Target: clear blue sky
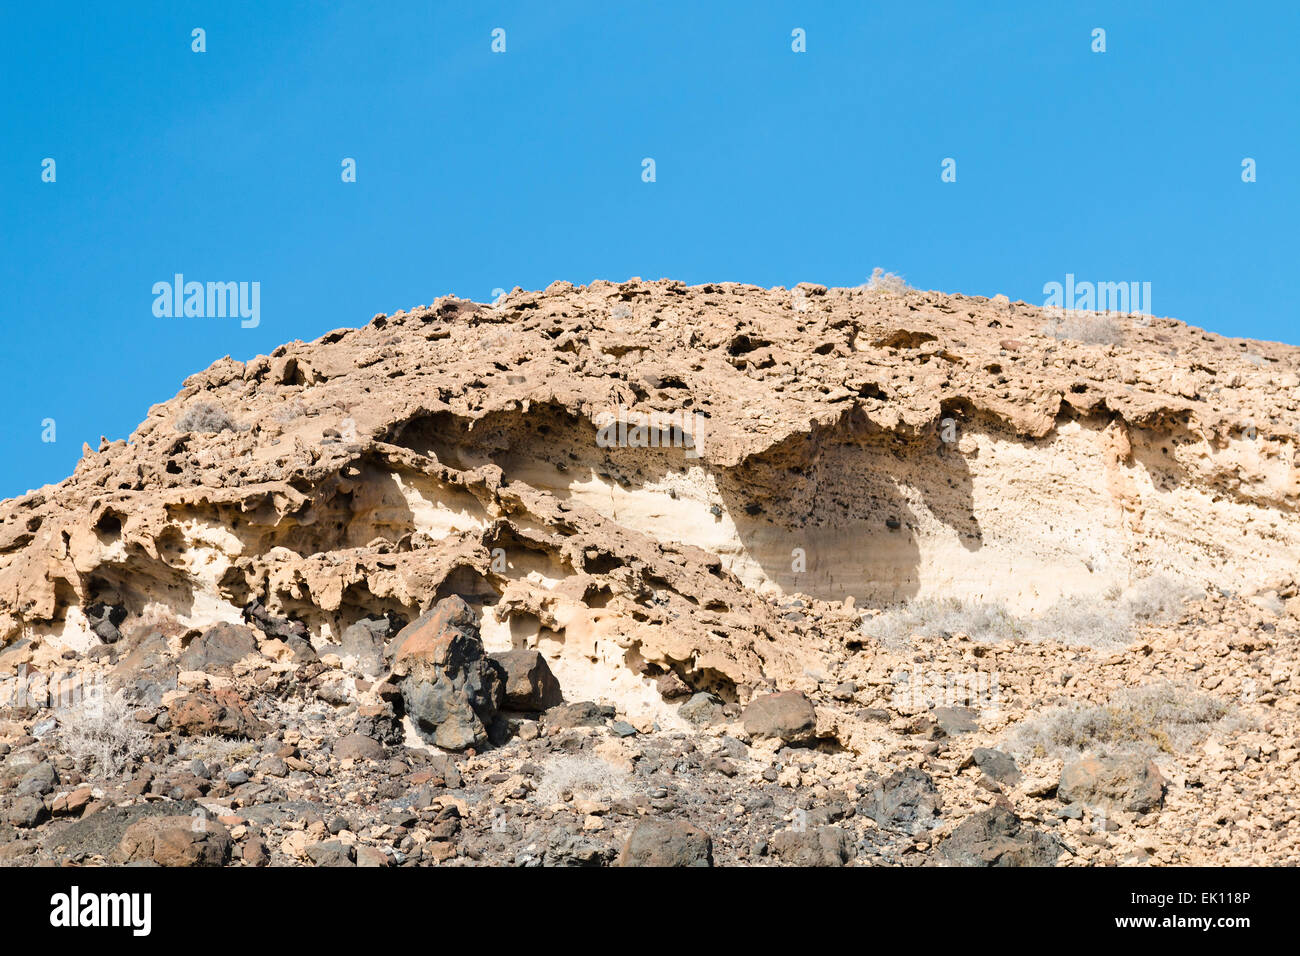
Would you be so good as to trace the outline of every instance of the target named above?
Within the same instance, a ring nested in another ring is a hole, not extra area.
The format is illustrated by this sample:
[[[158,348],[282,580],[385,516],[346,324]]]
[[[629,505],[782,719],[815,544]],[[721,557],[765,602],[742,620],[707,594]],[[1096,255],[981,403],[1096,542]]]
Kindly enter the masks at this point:
[[[630,277],[858,285],[876,265],[904,275],[913,286],[1042,302],[1047,281],[1151,281],[1154,312],[1227,334],[1296,342],[1297,182],[1300,12],[1296,3],[1143,3],[897,2],[402,3],[169,2],[5,4],[0,15],[2,272],[6,345],[0,382],[0,498],[65,477],[86,441],[125,437],[153,404],[175,395],[183,378],[226,354],[241,359],[448,293],[487,301],[495,288]],[[193,280],[261,282],[261,325],[245,330],[237,319],[155,318],[151,287],[178,272]],[[357,159],[357,183],[341,182],[342,158]],[[940,182],[943,158],[957,159],[957,182]],[[1256,159],[1258,182],[1242,183],[1242,158]],[[192,28],[206,30],[206,53],[191,52]],[[793,28],[806,30],[807,53],[791,52]],[[494,27],[506,29],[506,53],[490,51]],[[1093,28],[1106,29],[1106,53],[1091,52]],[[655,158],[657,182],[642,182],[642,158]],[[41,442],[44,418],[57,420],[57,442]],[[41,182],[44,158],[56,160],[56,182]]]

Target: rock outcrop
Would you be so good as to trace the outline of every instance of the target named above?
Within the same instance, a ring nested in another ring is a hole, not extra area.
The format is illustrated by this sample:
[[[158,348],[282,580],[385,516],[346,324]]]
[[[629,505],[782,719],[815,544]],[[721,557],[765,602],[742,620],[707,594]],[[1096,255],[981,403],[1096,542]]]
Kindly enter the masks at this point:
[[[102,440],[64,481],[0,503],[0,863],[218,865],[1010,865],[1300,863],[1296,680],[1300,665],[1300,484],[1295,467],[1300,349],[1213,335],[1165,318],[1074,316],[1069,324],[1025,302],[899,289],[776,288],[636,280],[513,292],[491,306],[448,297],[243,362],[225,358],[189,378],[125,440]],[[1097,320],[1106,335],[1064,335]]]
[[[597,658],[601,681],[650,699],[652,682],[671,671],[697,690],[775,689],[826,654],[816,636],[763,596],[786,593],[823,601],[887,602],[934,595],[1000,600],[1037,611],[1067,592],[1097,593],[1160,569],[1234,586],[1292,570],[1300,553],[1295,445],[1300,363],[1292,347],[1221,338],[1167,319],[1125,320],[1122,342],[1092,345],[1052,337],[1050,315],[1027,303],[927,292],[801,287],[796,290],[634,281],[513,293],[491,307],[450,297],[243,363],[226,358],[189,378],[176,398],[155,407],[130,439],[90,448],[70,479],[8,502],[0,514],[0,634],[11,643],[30,633],[51,653],[97,643],[125,620],[163,613],[190,627],[240,621],[242,608],[291,622],[318,643],[335,641],[356,622],[390,613],[411,621],[451,592],[464,596],[479,615],[489,652],[534,643],[567,660]],[[185,411],[200,402],[226,410],[236,427],[208,433],[182,429]]]

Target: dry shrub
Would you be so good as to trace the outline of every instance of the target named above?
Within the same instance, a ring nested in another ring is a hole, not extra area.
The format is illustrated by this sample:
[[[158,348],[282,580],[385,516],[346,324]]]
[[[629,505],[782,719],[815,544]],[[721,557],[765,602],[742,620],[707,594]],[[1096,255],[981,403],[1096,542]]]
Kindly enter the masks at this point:
[[[632,792],[631,777],[627,772],[597,757],[589,755],[562,755],[551,758],[547,763],[536,793],[536,799],[544,806],[565,802],[570,799],[581,799],[606,802],[630,796]]]
[[[198,759],[206,763],[218,763],[225,767],[229,768],[256,755],[257,747],[252,741],[231,739],[209,734],[184,739],[177,748],[177,755],[186,760]]]
[[[219,407],[207,402],[200,402],[191,406],[175,423],[175,429],[184,432],[217,433],[228,430],[237,431],[238,427],[225,411]]]
[[[871,276],[863,287],[864,291],[894,294],[902,294],[910,291],[910,287],[902,277],[890,272],[886,272],[880,267],[875,267]]]
[[[1043,332],[1059,340],[1069,340],[1091,345],[1121,345],[1124,339],[1122,325],[1109,313],[1099,313],[1070,311],[1062,315],[1052,319],[1043,327]]]
[[[60,715],[58,737],[61,749],[81,766],[89,762],[103,778],[114,778],[136,763],[150,748],[150,735],[134,717],[134,708],[120,690],[112,694],[98,689],[85,698],[79,705]]]
[[[1001,604],[969,602],[954,598],[918,600],[886,610],[877,616],[865,619],[861,627],[863,635],[888,647],[903,647],[915,635],[926,637],[946,637],[956,633],[964,633],[975,640],[995,642],[1023,637],[1023,624]]]
[[[1184,752],[1202,740],[1218,722],[1236,720],[1229,705],[1214,697],[1173,683],[1166,682],[1118,691],[1103,706],[1073,705],[1055,708],[1022,723],[1009,734],[1008,746],[1017,756],[1036,757],[1048,756],[1063,757],[1088,752],[1104,755],[1113,751],[1134,752],[1150,755],[1160,752],[1175,754]]]
[[[994,642],[1009,640],[1051,640],[1062,644],[1096,647],[1121,647],[1131,642],[1135,625],[1174,618],[1187,598],[1197,593],[1191,586],[1160,574],[1143,580],[1126,592],[1114,590],[1100,598],[1092,596],[1064,596],[1036,618],[1015,616],[1001,603],[967,602],[955,598],[919,600],[890,608],[875,616],[864,618],[860,629],[864,637],[894,648],[905,646],[916,635],[928,638],[947,637],[960,632],[977,641]]]

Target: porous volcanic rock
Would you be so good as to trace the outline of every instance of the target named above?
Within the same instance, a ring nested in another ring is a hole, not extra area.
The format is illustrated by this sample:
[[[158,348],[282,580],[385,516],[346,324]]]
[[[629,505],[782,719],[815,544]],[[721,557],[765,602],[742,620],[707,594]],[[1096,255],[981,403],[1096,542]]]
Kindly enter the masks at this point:
[[[776,738],[786,743],[804,742],[810,739],[816,728],[817,721],[815,708],[805,695],[797,690],[757,697],[743,710],[742,719],[746,732],[756,738]]]
[[[1062,843],[1055,836],[1027,826],[1012,812],[1004,808],[990,808],[967,818],[940,846],[939,853],[944,860],[954,865],[984,867],[1051,866],[1063,850]]]

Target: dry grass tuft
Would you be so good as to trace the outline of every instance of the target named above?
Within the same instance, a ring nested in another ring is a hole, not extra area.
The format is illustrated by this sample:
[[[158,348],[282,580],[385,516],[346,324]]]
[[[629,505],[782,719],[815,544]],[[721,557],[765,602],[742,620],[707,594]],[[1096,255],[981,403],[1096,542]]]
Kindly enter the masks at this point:
[[[1196,593],[1190,586],[1161,574],[1145,579],[1126,592],[1112,591],[1102,598],[1073,596],[1063,597],[1038,617],[1016,617],[1000,603],[965,602],[955,598],[920,600],[888,609],[862,621],[861,632],[866,638],[892,648],[905,647],[913,636],[945,638],[960,632],[977,641],[994,642],[1013,640],[1051,640],[1062,644],[1098,647],[1122,647],[1132,641],[1134,625],[1176,617],[1184,601]]]
[[[1089,752],[1104,755],[1114,751],[1135,752],[1150,755],[1160,752],[1172,754],[1183,753],[1206,737],[1216,723],[1233,719],[1229,705],[1209,695],[1171,683],[1162,683],[1118,691],[1102,706],[1071,705],[1055,708],[1022,723],[1008,737],[1008,748],[1019,757],[1064,757]]]
[[[589,755],[566,755],[554,757],[548,762],[536,793],[536,798],[544,807],[576,799],[606,802],[630,796],[632,792],[631,777],[627,772],[597,757]]]
[[[175,424],[176,429],[183,432],[216,433],[228,430],[237,431],[238,427],[226,412],[219,407],[207,402],[199,402],[188,409]]]
[[[1043,333],[1060,340],[1068,340],[1090,345],[1122,345],[1124,338],[1123,330],[1119,322],[1110,314],[1070,311],[1058,317],[1051,319],[1042,329]]]
[[[111,694],[96,690],[79,705],[59,717],[58,739],[63,752],[83,766],[90,764],[104,778],[115,777],[134,765],[149,750],[150,735],[134,717],[134,708],[120,691]]]

